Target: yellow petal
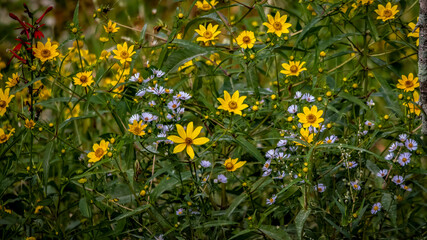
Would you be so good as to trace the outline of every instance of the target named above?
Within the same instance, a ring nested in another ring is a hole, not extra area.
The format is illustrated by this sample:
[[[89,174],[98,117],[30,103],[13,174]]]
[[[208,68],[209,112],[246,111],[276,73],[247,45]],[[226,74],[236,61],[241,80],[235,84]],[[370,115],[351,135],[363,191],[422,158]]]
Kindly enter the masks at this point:
[[[186,139],[187,137],[187,135],[184,129],[180,124],[176,124],[177,129],[178,133],[181,138]]]
[[[177,135],[173,135],[168,137],[167,138],[167,139],[173,141],[175,143],[183,143],[186,141],[180,137],[176,136]]]
[[[181,152],[185,149],[186,145],[187,144],[180,144],[178,145],[174,148],[173,153],[176,153]]]
[[[190,146],[188,146],[187,149],[187,154],[191,157],[189,158],[193,159],[195,154],[194,155],[194,151],[192,147]]]
[[[201,138],[197,138],[193,140],[193,144],[196,145],[202,145],[210,141],[209,140],[209,139],[205,137],[199,137]]]

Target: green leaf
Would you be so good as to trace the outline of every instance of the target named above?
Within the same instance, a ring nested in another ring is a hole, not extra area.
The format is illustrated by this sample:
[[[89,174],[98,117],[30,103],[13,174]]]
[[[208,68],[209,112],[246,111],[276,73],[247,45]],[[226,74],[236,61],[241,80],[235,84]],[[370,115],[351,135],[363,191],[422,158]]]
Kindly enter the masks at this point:
[[[143,212],[147,209],[151,207],[150,206],[148,203],[147,205],[141,206],[133,210],[122,214],[111,220],[112,221],[118,221],[122,219],[130,217],[134,215],[139,214]]]
[[[54,142],[52,141],[50,142],[49,142],[46,148],[46,150],[45,152],[42,167],[43,165],[43,183],[46,189],[47,184],[49,175],[49,169],[50,165],[49,161],[51,160],[53,152],[54,152]]]
[[[247,198],[247,194],[246,193],[242,193],[241,195],[234,199],[232,203],[228,209],[227,210],[225,214],[225,218],[229,218],[231,215],[240,204]]]
[[[380,171],[380,169],[376,164],[369,160],[367,160],[366,163],[367,168],[375,175]]]
[[[283,231],[283,227],[281,227],[277,228],[276,226],[268,225],[263,225],[258,228],[258,229],[268,236],[274,239],[279,240],[286,240],[291,239],[288,233],[284,230]]]
[[[244,65],[245,74],[247,82],[247,83],[253,90],[257,99],[258,99],[260,94],[259,91],[259,82],[255,66],[251,66],[251,67],[245,64]]]
[[[363,101],[356,97],[350,94],[343,92],[341,92],[337,95],[353,103],[358,105],[362,108],[367,111],[369,111],[369,109],[365,103]]]
[[[298,214],[295,219],[295,223],[297,232],[298,239],[301,239],[302,237],[302,233],[304,225],[306,220],[310,214],[311,213],[311,209],[306,209],[308,210],[302,209]]]
[[[79,23],[78,14],[79,16],[79,2],[78,0],[74,11],[73,19],[73,23],[77,26]]]
[[[81,198],[79,202],[79,208],[82,215],[87,218],[91,218],[92,216],[92,214],[91,209],[86,200],[86,198]]]
[[[203,224],[203,225],[196,227],[195,227],[196,229],[201,228],[218,227],[220,226],[235,225],[240,223],[232,221],[226,220],[213,220],[215,221],[211,221],[204,223]]]
[[[341,227],[336,224],[325,216],[324,219],[331,225],[340,232],[348,238],[351,239],[351,237],[350,233]]]
[[[233,140],[235,142],[241,146],[244,149],[258,160],[258,161],[262,162],[266,161],[265,160],[263,156],[256,147],[256,146],[251,143],[248,141],[242,136],[238,136],[237,138]]]
[[[169,178],[169,179],[166,177],[164,177],[160,182],[152,191],[150,195],[154,202],[163,192],[170,190],[172,190],[179,182],[180,184],[180,179],[172,177]],[[189,177],[190,179],[191,173],[188,171],[181,173],[181,177],[183,181],[188,179]]]
[[[244,240],[248,239],[249,236],[244,236],[247,235],[250,233],[255,231],[256,230],[248,229],[244,229],[246,230],[238,231],[238,233],[234,235],[230,238],[229,239],[229,240],[236,239],[240,239]]]

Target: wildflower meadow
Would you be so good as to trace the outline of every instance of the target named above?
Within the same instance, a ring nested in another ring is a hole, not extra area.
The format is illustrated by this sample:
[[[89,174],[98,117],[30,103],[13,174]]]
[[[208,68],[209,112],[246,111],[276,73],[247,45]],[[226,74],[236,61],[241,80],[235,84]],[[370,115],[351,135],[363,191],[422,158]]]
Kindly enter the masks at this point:
[[[0,233],[1,239],[275,239],[427,239],[427,233],[427,153],[427,0],[88,0],[0,0],[1,37],[0,48]]]

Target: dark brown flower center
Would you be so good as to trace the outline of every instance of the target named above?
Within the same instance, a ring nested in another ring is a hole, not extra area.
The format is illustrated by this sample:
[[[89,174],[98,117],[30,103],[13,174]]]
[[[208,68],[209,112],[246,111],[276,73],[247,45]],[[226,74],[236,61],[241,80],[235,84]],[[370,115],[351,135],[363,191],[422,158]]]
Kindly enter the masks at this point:
[[[212,32],[208,31],[205,31],[203,34],[204,37],[208,39],[212,38],[213,36]]]
[[[87,76],[83,75],[80,77],[81,84],[82,82],[83,84],[88,82],[88,80]]]
[[[185,139],[186,146],[187,145],[191,145],[193,143],[193,139],[188,137]]]
[[[250,37],[248,36],[244,36],[243,39],[242,39],[245,44],[249,44],[251,41]]]
[[[233,169],[234,165],[232,162],[228,162],[225,166],[227,170]]]
[[[212,7],[207,3],[204,3],[202,7],[204,10],[208,10]]]
[[[121,51],[120,55],[122,57],[120,58],[127,59],[129,57],[129,53],[126,51]]]
[[[137,127],[134,127],[133,131],[135,135],[140,135],[142,131],[142,128],[139,126],[135,126]]]
[[[46,58],[51,56],[51,51],[48,49],[43,49],[41,52],[41,56]]]
[[[104,152],[105,151],[101,148],[99,148],[95,151],[95,155],[97,158],[101,158],[103,156]]]
[[[317,119],[317,118],[314,114],[310,113],[311,114],[306,115],[306,119],[308,123],[314,123]]]
[[[405,86],[408,88],[413,87],[414,86],[413,82],[414,81],[408,80],[404,82]]]
[[[391,17],[393,13],[392,12],[390,9],[385,9],[383,12],[383,16],[386,17]]]
[[[405,162],[407,161],[407,158],[402,158],[402,161]]]
[[[280,31],[278,30],[282,30],[282,24],[279,22],[274,22],[273,27],[274,29]]]
[[[1,136],[0,134],[0,141],[3,142],[7,140],[7,135],[6,134],[2,134]]]
[[[233,101],[230,101],[228,104],[229,108],[233,110],[237,108],[238,106],[237,102]]]
[[[0,108],[5,108],[7,104],[6,101],[2,100],[0,100]]]
[[[298,71],[298,66],[297,65],[293,65],[290,67],[290,71],[293,73],[297,73]]]

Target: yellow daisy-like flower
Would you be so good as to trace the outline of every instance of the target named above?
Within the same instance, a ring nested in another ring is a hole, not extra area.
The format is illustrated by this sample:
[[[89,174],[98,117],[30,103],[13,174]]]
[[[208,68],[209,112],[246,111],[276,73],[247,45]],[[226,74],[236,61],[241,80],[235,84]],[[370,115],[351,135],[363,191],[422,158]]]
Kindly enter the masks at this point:
[[[76,85],[80,85],[84,87],[90,86],[93,82],[92,71],[87,71],[85,72],[81,72],[76,74],[76,77],[73,77],[75,86]]]
[[[0,144],[4,143],[8,141],[15,131],[15,128],[12,128],[9,133],[10,134],[6,134],[4,129],[2,128],[0,128]]]
[[[230,158],[225,161],[224,165],[227,171],[236,171],[237,169],[242,167],[246,162],[247,161],[242,161],[238,162],[238,158],[232,159]]]
[[[280,71],[280,73],[282,73],[288,76],[299,76],[299,74],[303,71],[308,69],[302,66],[306,63],[305,62],[295,61],[290,61],[288,65],[288,63],[283,63],[282,66],[285,69]]]
[[[402,89],[406,92],[410,91],[414,91],[415,89],[416,88],[420,86],[420,84],[418,81],[418,77],[413,78],[415,77],[414,76],[411,72],[407,77],[403,75],[402,74],[402,79],[398,79],[399,83],[397,84],[397,88]]]
[[[373,0],[357,0],[357,2],[358,4],[367,5],[371,4],[375,1]]]
[[[394,19],[396,14],[400,11],[398,10],[397,9],[398,5],[391,6],[391,2],[388,2],[385,7],[381,4],[378,5],[378,9],[375,10],[375,11],[379,16],[376,18],[384,21],[384,22],[391,19]]]
[[[73,105],[74,104],[70,103],[68,104],[68,108],[66,108],[64,112],[65,118],[65,119],[69,119],[73,117],[78,117],[80,113],[80,104],[77,104],[77,105],[73,107]]]
[[[116,28],[116,23],[112,23],[112,22],[110,19],[106,27],[104,24],[104,29],[106,33],[114,33],[119,32],[117,31],[121,28],[117,27]]]
[[[301,135],[300,139],[308,143],[309,143],[313,142],[314,134],[315,133],[310,133],[308,128],[301,128],[300,131],[300,135]],[[296,141],[296,145],[304,145],[302,144],[301,144],[297,142]]]
[[[8,78],[8,82],[7,80],[6,85],[8,88],[11,88],[15,86],[17,83],[18,85],[19,79],[19,74],[17,73],[13,73],[12,76],[12,78]]]
[[[9,97],[9,93],[10,89],[8,88],[6,88],[3,92],[3,89],[0,89],[0,116],[3,116],[5,114],[6,110],[9,105],[10,102],[14,96],[15,95],[10,95]]]
[[[32,120],[26,119],[25,120],[25,127],[29,129],[33,129],[35,127],[36,123],[31,119]]]
[[[411,32],[406,36],[411,37],[413,37],[418,38],[416,42],[416,46],[419,46],[419,33],[420,29],[418,28],[414,31],[415,26],[416,28],[416,24],[411,22],[408,24],[411,29]],[[417,20],[418,22],[418,17]]]
[[[193,159],[195,154],[194,153],[194,149],[193,151],[192,145],[202,145],[208,142],[210,140],[209,139],[205,137],[201,137],[197,138],[197,137],[200,133],[202,129],[202,127],[200,126],[193,130],[193,122],[190,122],[187,126],[187,130],[185,131],[184,129],[181,125],[177,124],[176,125],[179,136],[173,135],[170,136],[166,139],[173,141],[173,142],[179,144],[174,148],[173,153],[177,153],[182,152],[186,147],[186,151],[192,160]]]
[[[240,47],[245,49],[249,48],[249,49],[253,48],[254,44],[256,40],[256,39],[253,32],[251,31],[243,31],[236,39],[238,44]]]
[[[207,11],[212,9],[212,6],[216,6],[217,3],[219,3],[215,0],[210,1],[210,4],[208,1],[204,0],[202,1],[197,1],[195,5],[197,6],[197,8],[202,10]]]
[[[87,162],[91,163],[94,163],[100,161],[104,155],[108,154],[107,153],[109,142],[104,140],[101,140],[100,144],[94,144],[93,147],[93,152],[88,153],[89,161]]]
[[[99,59],[102,60],[107,60],[108,58],[111,54],[109,51],[103,50],[100,55]]]
[[[58,56],[59,54],[58,50],[57,52],[58,45],[54,44],[51,43],[50,40],[48,40],[45,45],[41,42],[37,42],[37,46],[33,46],[33,48],[34,56],[39,59],[43,62],[50,60]]]
[[[303,110],[304,113],[299,113],[298,112],[299,122],[302,123],[304,128],[307,128],[311,126],[318,128],[321,126],[318,124],[324,121],[323,117],[322,119],[321,117],[323,113],[323,110],[319,110],[318,112],[317,106],[313,105],[310,110],[308,107],[304,107]]]
[[[183,69],[185,74],[189,74],[192,70],[196,69],[195,68],[194,64],[192,60],[191,60],[187,62],[182,65],[183,66],[178,67],[178,71],[181,72]]]
[[[286,15],[281,16],[279,12],[276,12],[276,14],[274,18],[270,15],[268,15],[268,22],[263,23],[263,25],[267,27],[268,29],[267,33],[275,33],[279,38],[282,34],[283,33],[289,33],[288,27],[289,28],[293,25],[291,24],[286,22],[288,16]]]
[[[143,131],[147,126],[147,125],[142,123],[142,120],[138,122],[135,119],[132,124],[128,124],[129,126],[129,127],[128,131],[132,133],[137,136],[143,136],[145,135],[145,131]]]
[[[410,113],[414,113],[418,116],[420,115],[421,111],[421,110],[418,104],[415,104],[411,102],[407,103],[403,103],[403,105],[409,108]],[[414,91],[413,94],[413,102],[417,103],[419,100],[420,96],[418,92],[416,91]]]
[[[211,54],[209,57],[209,60],[206,60],[206,64],[211,66],[214,65],[219,65],[221,62],[220,55],[217,53],[213,53],[215,54]]]
[[[220,25],[217,25],[213,26],[210,22],[206,29],[206,27],[202,25],[199,25],[199,29],[195,29],[195,31],[201,36],[197,38],[196,41],[201,41],[205,43],[209,43],[209,41],[214,41],[216,38],[221,32],[217,30],[219,26]]]
[[[239,91],[234,92],[232,96],[226,91],[224,91],[224,99],[222,98],[217,98],[217,99],[221,104],[222,105],[218,107],[218,109],[222,109],[231,113],[242,115],[242,110],[248,107],[248,105],[243,103],[246,98],[246,96],[239,97]]]
[[[131,57],[137,52],[133,51],[134,49],[134,45],[129,46],[129,49],[128,47],[126,41],[123,45],[119,44],[117,46],[117,50],[113,50],[114,55],[115,54],[114,58],[120,60],[121,63],[123,64],[127,62],[131,62],[132,60],[132,58]]]

